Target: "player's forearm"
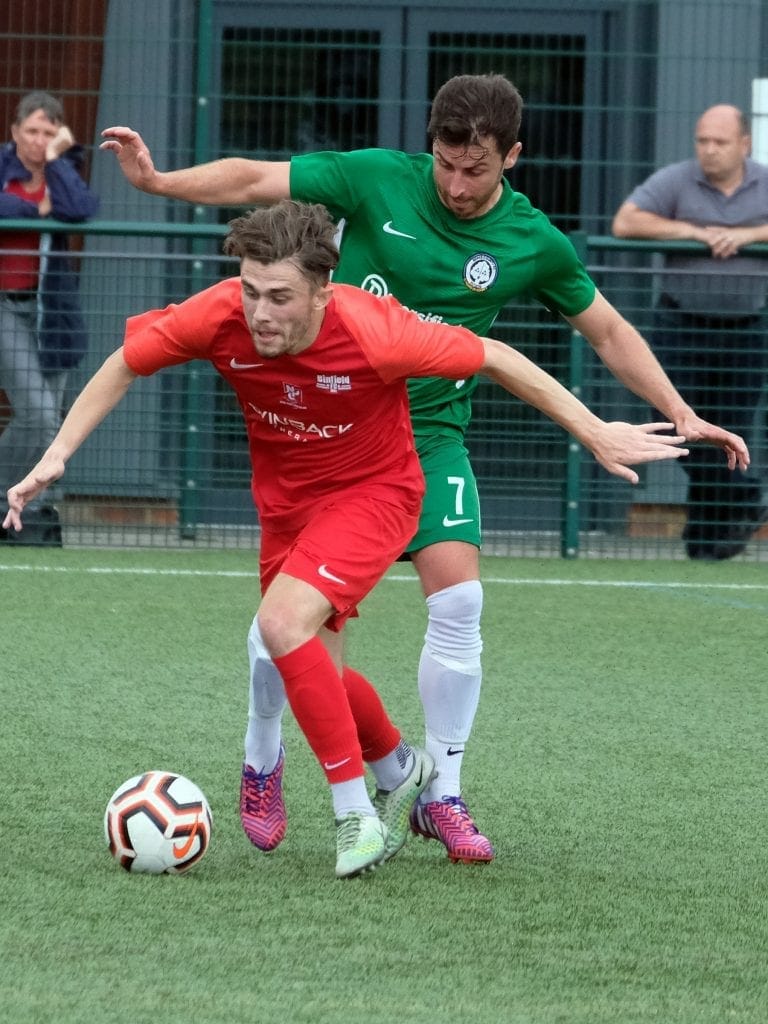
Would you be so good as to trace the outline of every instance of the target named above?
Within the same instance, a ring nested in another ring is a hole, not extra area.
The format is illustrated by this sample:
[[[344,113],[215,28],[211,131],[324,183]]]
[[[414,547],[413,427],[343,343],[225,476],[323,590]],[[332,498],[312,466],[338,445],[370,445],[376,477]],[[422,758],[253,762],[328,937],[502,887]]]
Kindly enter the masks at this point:
[[[63,475],[69,458],[123,396],[136,376],[124,362],[121,349],[108,358],[78,396],[54,440],[37,463],[22,480],[10,487],[7,493],[8,511],[3,523],[4,528],[23,529],[22,512],[27,504]]]
[[[593,413],[574,395],[555,379],[518,351],[486,337],[486,361],[480,371],[512,394],[535,408],[558,424],[591,450],[603,421]]]
[[[593,342],[593,346],[599,357],[614,376],[632,392],[673,422],[679,422],[680,418],[690,413],[690,408],[674,386],[648,344],[628,322],[623,322],[603,340]]]
[[[271,199],[260,194],[259,162],[240,158],[227,158],[175,171],[156,172],[147,190],[166,197],[191,202],[214,205],[247,205]]]
[[[111,411],[121,400],[137,375],[128,367],[123,358],[121,348],[107,358],[102,366],[87,383],[74,402],[59,431],[46,453],[66,462]]]
[[[612,374],[631,391],[676,424],[691,411],[671,382],[644,337],[597,291],[594,300],[587,309],[580,314],[567,318],[572,327],[586,339]]]

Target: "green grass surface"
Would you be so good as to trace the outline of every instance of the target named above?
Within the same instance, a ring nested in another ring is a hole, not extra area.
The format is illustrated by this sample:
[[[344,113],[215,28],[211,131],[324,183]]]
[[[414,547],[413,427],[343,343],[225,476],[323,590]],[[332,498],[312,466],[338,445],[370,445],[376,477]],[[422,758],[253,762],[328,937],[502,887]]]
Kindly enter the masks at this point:
[[[486,559],[485,688],[465,765],[465,795],[499,853],[489,867],[450,865],[440,845],[411,839],[399,857],[369,877],[337,883],[331,807],[324,779],[290,717],[286,719],[288,836],[269,857],[252,849],[238,826],[237,795],[247,696],[245,636],[258,599],[254,556],[242,552],[20,551],[0,552],[0,630],[3,768],[0,807],[0,1021],[10,1024],[164,1024],[280,1021],[289,1024],[438,1024],[460,1020],[505,1024],[764,1024],[768,1013],[768,909],[766,875],[766,725],[768,721],[768,579],[760,565]],[[101,832],[104,806],[119,782],[156,766],[182,772],[202,786],[215,814],[212,846],[201,864],[185,876],[130,876],[109,857]],[[422,723],[414,676],[424,628],[423,603],[409,567],[398,566],[367,601],[351,632],[348,661],[370,674],[408,738],[422,741]]]

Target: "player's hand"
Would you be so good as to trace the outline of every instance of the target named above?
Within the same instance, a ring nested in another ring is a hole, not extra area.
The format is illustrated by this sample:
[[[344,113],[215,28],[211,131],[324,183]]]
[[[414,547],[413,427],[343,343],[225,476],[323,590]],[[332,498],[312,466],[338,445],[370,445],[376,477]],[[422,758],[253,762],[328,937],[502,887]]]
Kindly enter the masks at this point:
[[[22,523],[21,514],[24,507],[33,499],[64,474],[65,468],[64,460],[59,457],[46,453],[40,461],[23,480],[13,486],[8,490],[7,495],[9,510],[1,525],[6,529],[12,528],[18,531],[22,530]]]
[[[691,411],[676,422],[674,429],[683,434],[686,441],[691,442],[701,442],[722,448],[726,456],[728,468],[733,471],[737,466],[741,471],[746,471],[750,464],[750,455],[745,441],[738,435],[708,422]]]
[[[115,126],[103,130],[101,134],[106,140],[99,146],[101,150],[114,152],[125,177],[133,186],[143,191],[152,192],[152,187],[157,175],[150,152],[140,135],[129,127]]]
[[[616,421],[602,424],[591,447],[594,457],[607,471],[624,479],[633,484],[637,484],[639,480],[638,474],[628,467],[634,464],[641,464],[660,460],[675,459],[688,454],[689,450],[679,447],[685,440],[684,436],[658,432],[675,429],[673,423],[653,423],[637,425]]]

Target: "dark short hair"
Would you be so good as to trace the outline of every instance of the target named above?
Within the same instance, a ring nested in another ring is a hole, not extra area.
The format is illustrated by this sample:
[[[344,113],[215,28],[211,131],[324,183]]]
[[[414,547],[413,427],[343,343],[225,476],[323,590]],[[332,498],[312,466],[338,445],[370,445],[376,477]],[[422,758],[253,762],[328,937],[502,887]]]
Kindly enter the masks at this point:
[[[265,264],[291,259],[298,265],[304,275],[317,287],[327,284],[332,271],[338,264],[339,255],[335,237],[337,229],[326,208],[320,204],[310,204],[284,199],[271,206],[256,209],[229,222],[229,232],[224,241],[224,252],[242,259],[246,257]]]
[[[57,98],[44,91],[34,91],[23,96],[17,106],[15,116],[15,124],[20,124],[32,114],[41,109],[49,120],[56,124],[64,124],[64,113],[62,104]]]
[[[500,155],[505,156],[517,142],[522,118],[523,101],[516,87],[502,74],[461,75],[451,78],[441,86],[433,100],[428,128],[429,137],[450,146],[476,146],[482,137],[492,137],[495,141]]]

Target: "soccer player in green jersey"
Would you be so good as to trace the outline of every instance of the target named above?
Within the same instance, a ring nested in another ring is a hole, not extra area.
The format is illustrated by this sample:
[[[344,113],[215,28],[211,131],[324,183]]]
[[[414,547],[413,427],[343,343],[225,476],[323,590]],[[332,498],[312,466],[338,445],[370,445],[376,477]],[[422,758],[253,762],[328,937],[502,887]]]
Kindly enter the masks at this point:
[[[271,203],[287,197],[326,205],[337,220],[344,222],[340,261],[333,280],[397,298],[424,319],[463,325],[485,335],[503,306],[519,296],[533,296],[585,337],[615,376],[675,424],[675,432],[690,441],[705,441],[722,447],[733,467],[732,435],[701,419],[677,392],[641,336],[597,290],[567,238],[503,178],[519,159],[522,100],[514,86],[501,75],[462,75],[448,80],[434,97],[429,124],[432,152],[413,155],[382,149],[307,154],[276,162],[230,158],[171,172],[157,172],[141,135],[126,127],[106,128],[102,148],[114,151],[129,182],[146,192],[197,203],[243,205]],[[464,443],[476,378],[458,382],[428,377],[409,385],[412,422],[427,487],[419,529],[407,552],[419,576],[428,607],[428,624],[418,672],[418,687],[425,713],[426,747],[435,760],[438,773],[411,814],[413,832],[443,842],[452,861],[490,861],[495,854],[491,841],[478,830],[461,796],[460,772],[479,698],[481,679],[480,505],[475,480]],[[261,800],[268,815],[281,777],[280,718],[284,698],[262,699],[252,684],[241,800],[251,813]],[[265,652],[251,651],[253,677],[266,678],[274,671]],[[248,764],[259,769],[246,779]]]

